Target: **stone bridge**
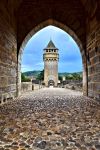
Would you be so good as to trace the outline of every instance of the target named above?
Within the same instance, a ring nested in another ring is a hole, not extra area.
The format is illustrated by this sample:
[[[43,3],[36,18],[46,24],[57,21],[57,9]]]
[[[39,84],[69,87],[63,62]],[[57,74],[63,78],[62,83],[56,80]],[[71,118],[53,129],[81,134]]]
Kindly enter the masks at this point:
[[[20,78],[21,70],[21,56],[23,52],[24,48],[28,41],[36,32],[45,27],[49,25],[53,25],[60,28],[71,35],[78,45],[81,53],[83,65],[83,91],[84,95],[100,100],[100,0],[59,0],[60,1],[50,0],[36,0],[0,0],[0,102],[1,104],[20,95],[21,81],[21,76]]]
[[[73,91],[68,89],[54,88],[44,88],[34,92],[28,92],[13,101],[10,101],[4,105],[0,105],[0,150],[42,150],[40,149],[49,150],[100,150],[100,103],[94,100],[82,95],[82,93]]]

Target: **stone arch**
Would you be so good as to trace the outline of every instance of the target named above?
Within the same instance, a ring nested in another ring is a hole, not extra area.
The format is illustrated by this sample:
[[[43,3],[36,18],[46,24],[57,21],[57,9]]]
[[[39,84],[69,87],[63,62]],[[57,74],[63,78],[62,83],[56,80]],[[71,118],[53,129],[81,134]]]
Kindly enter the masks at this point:
[[[55,84],[54,80],[49,80],[48,82],[48,86],[53,86],[54,88]]]
[[[17,78],[17,95],[20,95],[21,81],[21,57],[24,49],[27,43],[33,35],[39,31],[40,30],[47,26],[52,25],[61,29],[69,34],[74,40],[77,44],[80,50],[81,56],[82,56],[83,70],[83,94],[86,95],[87,95],[88,91],[87,92],[88,87],[87,80],[88,75],[87,74],[87,62],[85,50],[81,41],[78,36],[77,36],[73,30],[72,30],[66,25],[53,19],[49,19],[41,23],[32,29],[29,33],[25,38],[22,43],[19,50],[18,57],[18,68],[17,73],[18,71]]]
[[[50,25],[52,25],[61,29],[68,33],[74,40],[77,44],[79,47],[82,53],[83,47],[82,42],[80,40],[73,30],[72,30],[66,25],[53,19],[49,19],[41,23],[32,29],[30,32],[25,38],[22,43],[20,47],[19,53],[23,53],[22,52],[24,49],[27,43],[32,36],[40,30],[44,28],[45,27],[46,27]]]

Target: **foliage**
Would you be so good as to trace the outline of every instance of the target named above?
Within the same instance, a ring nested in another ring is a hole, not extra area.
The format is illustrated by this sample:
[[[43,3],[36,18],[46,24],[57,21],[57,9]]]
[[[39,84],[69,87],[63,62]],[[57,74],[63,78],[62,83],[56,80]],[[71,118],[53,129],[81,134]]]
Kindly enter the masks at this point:
[[[30,82],[31,80],[22,73],[21,74],[21,82]]]
[[[73,76],[71,75],[66,75],[66,80],[73,80]]]
[[[38,71],[33,70],[35,71],[29,71],[22,73],[26,76],[32,76],[36,77],[42,72],[37,70]]]
[[[60,81],[62,81],[62,78],[64,76],[66,77],[66,80],[82,80],[82,72],[76,72],[76,73],[67,73],[67,72],[64,72],[64,73],[58,73],[58,77]],[[35,77],[37,80],[44,80],[44,70],[41,71],[38,70],[38,71],[28,71],[28,72],[24,72],[24,73],[22,73],[23,75],[22,76],[24,75],[25,77],[22,77],[22,80],[24,80],[24,81],[29,82],[27,81],[26,77],[28,78],[29,76],[32,76]],[[25,78],[23,79],[23,78]]]
[[[73,73],[70,75],[66,75],[66,80],[82,80],[82,75],[77,73]]]
[[[77,73],[73,73],[73,79],[76,80],[81,80],[81,76],[78,74]]]
[[[44,80],[44,70],[43,70],[38,74],[36,79],[39,80]]]
[[[59,75],[58,78],[61,82],[62,80],[62,76]]]

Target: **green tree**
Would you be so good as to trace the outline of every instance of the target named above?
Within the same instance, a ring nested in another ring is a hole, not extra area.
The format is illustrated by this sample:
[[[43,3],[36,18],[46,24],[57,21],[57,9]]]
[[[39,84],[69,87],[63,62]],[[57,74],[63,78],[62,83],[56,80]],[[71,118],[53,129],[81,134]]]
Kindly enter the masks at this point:
[[[69,75],[66,75],[66,80],[82,80],[82,75],[78,73],[73,73]]]
[[[66,80],[73,80],[73,76],[71,75],[66,75]]]
[[[74,80],[78,80],[78,74],[77,73],[73,73],[73,78]]]
[[[82,79],[81,75],[77,73],[73,73],[73,79],[76,80],[82,80]]]
[[[30,82],[31,80],[22,73],[21,74],[21,82]]]
[[[62,76],[59,75],[58,78],[61,82],[62,80]]]
[[[25,76],[22,72],[21,74],[21,81],[24,82],[25,80]]]
[[[40,73],[40,75],[39,73],[36,79],[39,80],[44,80],[44,70],[43,69]]]

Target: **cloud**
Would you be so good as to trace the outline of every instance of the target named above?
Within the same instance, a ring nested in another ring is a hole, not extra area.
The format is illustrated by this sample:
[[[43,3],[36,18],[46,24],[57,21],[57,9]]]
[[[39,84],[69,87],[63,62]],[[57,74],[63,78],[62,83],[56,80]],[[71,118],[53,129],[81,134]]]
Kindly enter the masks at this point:
[[[42,61],[41,63],[39,63],[32,65],[27,65],[29,64],[23,65],[22,63],[21,70],[23,72],[29,71],[38,70],[43,70],[44,64]],[[37,69],[37,68],[38,68],[39,69]]]
[[[21,72],[32,71],[33,70],[33,66],[27,65],[22,64],[21,67]]]
[[[24,51],[22,58],[22,66],[24,66],[24,70],[42,70],[43,68],[43,50],[47,45],[51,38],[55,45],[59,50],[59,71],[63,71],[64,72],[70,70],[68,71],[72,71],[76,69],[78,71],[82,70],[82,63],[81,56],[79,48],[75,42],[72,38],[72,37],[62,30],[56,27],[52,26],[48,26],[38,32],[30,39],[25,48]],[[23,71],[23,68],[22,69]]]
[[[44,62],[40,62],[40,63],[35,64],[36,67],[44,67]]]
[[[78,72],[83,70],[82,66],[80,62],[79,63],[73,62],[75,63],[71,62],[63,62],[59,63],[59,64],[58,68],[59,72],[70,72],[68,73],[74,72]]]

